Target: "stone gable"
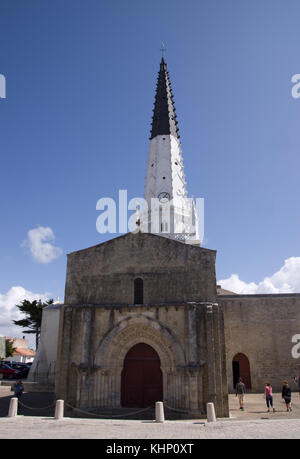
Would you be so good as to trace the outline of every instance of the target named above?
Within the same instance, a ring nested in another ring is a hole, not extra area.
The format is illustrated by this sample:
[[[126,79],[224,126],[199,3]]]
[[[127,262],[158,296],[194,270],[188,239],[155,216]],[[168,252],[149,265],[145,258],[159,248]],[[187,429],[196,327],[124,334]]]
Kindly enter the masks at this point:
[[[214,301],[216,297],[215,264],[216,251],[210,250],[186,244],[148,233],[130,233],[96,246],[69,254],[68,259],[65,298],[65,304],[133,304],[133,283],[135,278],[139,277],[143,279],[144,287],[144,304],[183,301]]]

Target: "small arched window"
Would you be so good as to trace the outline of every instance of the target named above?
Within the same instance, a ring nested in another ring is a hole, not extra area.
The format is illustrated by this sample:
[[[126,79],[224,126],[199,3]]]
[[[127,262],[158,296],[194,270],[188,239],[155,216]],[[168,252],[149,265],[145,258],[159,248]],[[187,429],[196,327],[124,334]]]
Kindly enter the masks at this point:
[[[143,304],[143,279],[139,278],[136,278],[134,281],[134,304]]]

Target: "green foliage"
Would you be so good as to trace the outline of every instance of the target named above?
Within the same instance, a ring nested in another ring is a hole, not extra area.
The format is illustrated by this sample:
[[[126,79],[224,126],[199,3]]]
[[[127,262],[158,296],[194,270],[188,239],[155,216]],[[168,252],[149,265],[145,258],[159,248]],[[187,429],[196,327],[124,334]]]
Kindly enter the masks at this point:
[[[5,349],[6,357],[12,357],[14,352],[16,348],[13,347],[13,340],[9,339],[6,339],[5,342]]]
[[[27,300],[23,300],[21,304],[17,306],[21,312],[25,314],[25,318],[17,321],[13,321],[14,324],[27,329],[22,331],[23,333],[32,334],[36,334],[36,349],[38,346],[39,341],[41,326],[42,316],[42,312],[43,308],[53,303],[53,299],[51,299],[46,302],[42,302],[41,300],[35,300],[31,302]]]

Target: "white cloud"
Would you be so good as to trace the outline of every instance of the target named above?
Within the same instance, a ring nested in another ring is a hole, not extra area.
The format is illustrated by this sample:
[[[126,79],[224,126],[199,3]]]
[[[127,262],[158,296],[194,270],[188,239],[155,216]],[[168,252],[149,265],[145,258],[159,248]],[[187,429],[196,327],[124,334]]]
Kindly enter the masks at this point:
[[[49,227],[45,227],[39,226],[35,228],[28,231],[28,236],[26,240],[22,243],[22,247],[23,246],[29,247],[31,253],[33,257],[37,262],[42,263],[48,263],[61,256],[63,252],[62,248],[57,247],[51,243],[55,240],[54,231]]]
[[[30,343],[34,342],[33,335],[29,334],[23,334],[22,332],[23,328],[18,326],[14,325],[12,321],[17,320],[24,319],[25,315],[20,312],[16,305],[21,303],[24,299],[31,301],[40,299],[44,302],[50,298],[50,293],[34,293],[27,290],[20,286],[14,286],[9,289],[7,293],[1,294],[0,292],[0,336],[19,337],[24,336],[29,339]]]
[[[229,278],[218,281],[218,284],[222,286],[224,289],[232,291],[239,294],[252,294],[275,293],[300,293],[300,257],[291,257],[286,259],[283,266],[279,270],[269,277],[267,277],[262,281],[257,284],[253,282],[247,283],[241,280],[237,274],[232,274]]]

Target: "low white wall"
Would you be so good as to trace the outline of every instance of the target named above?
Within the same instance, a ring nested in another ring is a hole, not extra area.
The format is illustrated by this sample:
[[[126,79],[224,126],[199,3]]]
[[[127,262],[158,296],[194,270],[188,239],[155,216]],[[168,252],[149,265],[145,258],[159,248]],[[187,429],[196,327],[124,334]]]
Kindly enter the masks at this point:
[[[55,304],[47,306],[43,309],[40,341],[35,358],[31,367],[27,380],[41,383],[42,384],[54,384],[57,349],[58,335],[60,312],[62,304]]]

